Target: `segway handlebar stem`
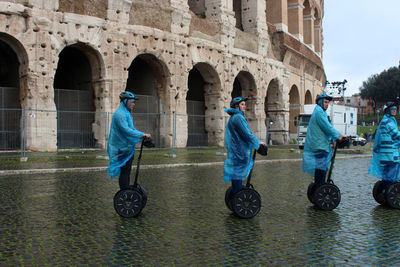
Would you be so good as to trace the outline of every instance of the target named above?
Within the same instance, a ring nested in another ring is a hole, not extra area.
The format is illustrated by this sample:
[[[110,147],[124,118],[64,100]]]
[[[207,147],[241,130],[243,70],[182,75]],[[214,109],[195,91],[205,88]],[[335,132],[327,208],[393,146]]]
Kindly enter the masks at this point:
[[[252,168],[249,173],[247,180],[246,187],[250,187],[250,182],[252,173],[254,166],[256,156],[257,150],[253,150],[253,154],[252,158],[253,160],[253,164]]]

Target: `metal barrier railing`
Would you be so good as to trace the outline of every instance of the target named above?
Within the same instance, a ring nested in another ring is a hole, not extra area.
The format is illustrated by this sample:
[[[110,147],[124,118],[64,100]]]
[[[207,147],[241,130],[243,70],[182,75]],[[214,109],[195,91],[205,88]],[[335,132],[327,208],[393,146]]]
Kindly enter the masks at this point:
[[[105,151],[113,114],[108,112],[95,112],[27,109],[0,109],[0,156],[17,155],[24,157],[28,151],[43,151],[87,149]],[[226,125],[229,119],[228,115],[219,116],[213,115],[191,115],[171,113],[133,113],[134,124],[137,129],[151,134],[158,148],[163,149],[163,153],[167,150],[174,155],[177,148],[191,147],[204,148],[209,147],[214,149],[218,146],[224,153],[224,134]],[[247,118],[251,131],[260,139],[264,141],[268,139],[268,129],[269,123],[262,119],[256,118]]]

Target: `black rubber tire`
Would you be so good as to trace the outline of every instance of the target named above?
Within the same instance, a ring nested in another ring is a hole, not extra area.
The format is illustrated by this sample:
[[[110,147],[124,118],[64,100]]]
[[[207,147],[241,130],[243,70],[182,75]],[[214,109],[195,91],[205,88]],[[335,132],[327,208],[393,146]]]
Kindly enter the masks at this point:
[[[226,205],[229,210],[233,211],[232,206],[232,196],[231,192],[232,190],[232,186],[231,186],[226,190],[225,197],[225,203]]]
[[[357,146],[358,145],[357,141],[353,141],[353,146]]]
[[[374,185],[372,192],[374,198],[376,202],[382,205],[387,205],[385,194],[385,189],[383,186],[383,182],[382,180],[378,180]]]
[[[142,195],[142,209],[146,206],[147,202],[147,192],[144,187],[139,184],[137,184],[139,192],[140,191]]]
[[[313,204],[315,204],[315,202],[313,198],[313,192],[311,192],[315,190],[312,190],[314,186],[314,182],[313,182],[309,184],[307,191],[307,196],[309,201]]]
[[[137,217],[140,213],[143,207],[143,201],[142,194],[139,190],[135,188],[136,189],[127,189],[118,191],[114,196],[114,207],[117,213],[118,214],[122,217],[128,218]]]
[[[385,194],[387,204],[391,207],[396,209],[400,209],[400,182],[396,182],[388,186],[388,187]]]
[[[232,208],[235,215],[241,218],[249,219],[257,215],[261,208],[261,198],[259,194],[256,190],[249,188],[246,187],[237,192],[233,197],[233,204]]]
[[[325,210],[329,211],[334,209],[339,205],[341,198],[340,190],[337,186],[333,184],[325,183],[315,189],[314,196],[313,198],[317,207],[323,210]]]

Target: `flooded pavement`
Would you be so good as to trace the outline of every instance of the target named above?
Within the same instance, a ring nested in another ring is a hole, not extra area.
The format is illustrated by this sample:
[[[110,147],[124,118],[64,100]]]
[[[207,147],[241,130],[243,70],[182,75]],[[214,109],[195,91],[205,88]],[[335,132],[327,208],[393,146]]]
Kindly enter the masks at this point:
[[[341,190],[342,198],[339,207],[330,212],[317,210],[307,201],[306,190],[312,177],[301,172],[301,162],[283,163],[258,163],[253,173],[252,182],[262,199],[262,211],[254,218],[249,220],[237,219],[226,207],[224,201],[225,191],[229,185],[222,182],[222,166],[147,169],[141,171],[140,182],[148,192],[147,205],[138,218],[125,219],[118,216],[113,209],[113,197],[118,189],[118,180],[111,180],[102,172],[43,174],[0,177],[0,265],[98,265],[121,266],[125,265],[144,266],[230,266],[247,265],[251,266],[266,265],[392,265],[400,264],[400,211],[379,206],[374,200],[371,193],[375,178],[366,175],[370,158],[336,160],[332,178]]]

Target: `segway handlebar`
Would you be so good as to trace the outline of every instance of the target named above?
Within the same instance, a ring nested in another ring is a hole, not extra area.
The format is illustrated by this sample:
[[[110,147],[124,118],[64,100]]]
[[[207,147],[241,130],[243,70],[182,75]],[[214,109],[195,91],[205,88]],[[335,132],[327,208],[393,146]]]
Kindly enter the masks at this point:
[[[152,138],[143,138],[140,147],[140,151],[137,162],[137,166],[136,170],[134,183],[134,187],[136,187],[138,178],[139,171],[141,158],[142,156],[143,146],[149,147],[150,148],[155,146],[154,141],[153,142]]]
[[[248,176],[247,180],[246,187],[250,187],[250,183],[252,172],[254,167],[255,161],[257,150],[253,150],[253,155],[252,157],[253,161],[253,165]]]
[[[330,164],[327,178],[327,182],[330,183],[331,181],[331,175],[333,168],[335,160],[337,149],[339,147],[343,147],[350,141],[349,137],[344,137],[346,138],[342,138],[342,140],[336,140],[334,149]]]

